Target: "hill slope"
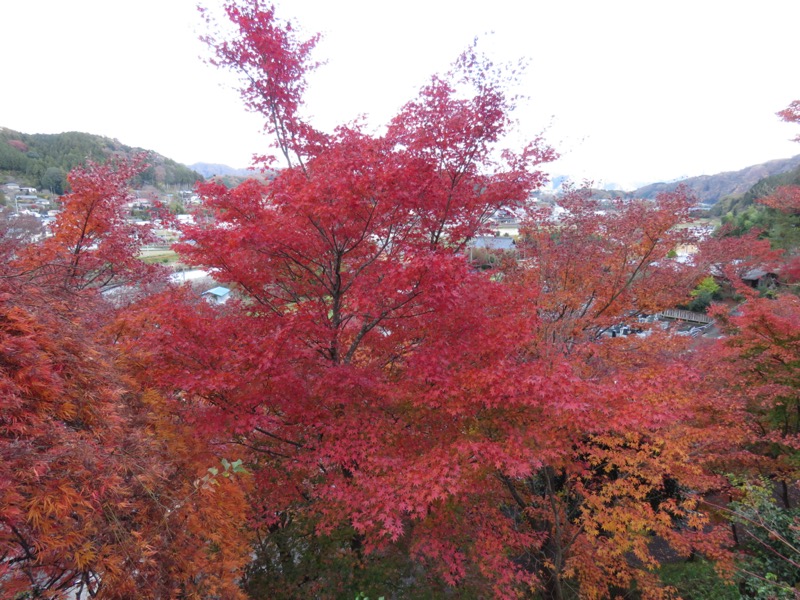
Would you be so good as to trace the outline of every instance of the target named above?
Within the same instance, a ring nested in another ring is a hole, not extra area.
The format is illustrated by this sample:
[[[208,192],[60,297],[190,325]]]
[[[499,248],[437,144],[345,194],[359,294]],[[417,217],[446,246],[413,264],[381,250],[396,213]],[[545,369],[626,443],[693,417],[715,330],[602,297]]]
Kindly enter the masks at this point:
[[[667,183],[656,183],[645,186],[634,191],[629,195],[640,198],[653,198],[660,193],[674,190],[680,185],[686,186],[702,202],[706,204],[714,204],[720,200],[729,196],[738,196],[744,194],[762,179],[789,171],[800,165],[800,154],[791,158],[774,160],[758,165],[754,165],[738,171],[725,172],[710,176],[706,175],[684,179],[680,181]]]
[[[134,183],[137,187],[148,184],[163,188],[167,186],[192,187],[196,181],[203,180],[202,175],[179,163],[154,152],[128,146],[110,138],[79,132],[71,132],[56,134],[27,134],[0,127],[0,173],[8,178],[59,194],[65,191],[67,173],[73,168],[83,163],[88,159],[101,162],[115,156],[130,158],[143,152],[148,155],[151,166],[141,174]]]
[[[800,165],[791,170],[766,177],[760,180],[752,186],[743,194],[724,198],[713,207],[710,212],[712,216],[721,216],[730,213],[737,214],[747,209],[751,206],[759,199],[768,196],[774,192],[777,187],[791,185],[800,185]]]

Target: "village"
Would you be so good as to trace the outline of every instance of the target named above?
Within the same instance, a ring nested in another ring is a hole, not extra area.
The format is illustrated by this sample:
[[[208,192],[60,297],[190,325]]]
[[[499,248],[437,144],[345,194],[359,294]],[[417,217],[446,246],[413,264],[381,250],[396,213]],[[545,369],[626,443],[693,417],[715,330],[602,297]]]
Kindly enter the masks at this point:
[[[140,258],[145,262],[162,264],[174,271],[169,279],[174,283],[190,285],[203,298],[210,303],[220,305],[237,296],[236,290],[218,284],[211,273],[182,264],[171,246],[181,238],[180,224],[194,224],[193,211],[201,207],[202,202],[196,191],[183,189],[167,193],[151,186],[145,190],[131,190],[131,198],[125,205],[130,223],[151,225],[158,241],[142,247]],[[502,261],[504,256],[513,256],[519,260],[525,261],[524,250],[519,249],[517,243],[525,210],[506,207],[494,212],[486,222],[482,235],[476,236],[468,242],[465,252],[470,262],[478,269],[493,269]],[[712,318],[704,313],[677,307],[654,314],[631,314],[630,322],[615,324],[599,332],[600,336],[611,337],[634,335],[646,336],[651,332],[647,325],[659,321],[661,329],[671,329],[678,335],[715,337],[719,335]],[[0,189],[14,203],[5,210],[10,211],[9,218],[27,219],[26,227],[33,228],[32,240],[36,241],[52,235],[52,228],[60,211],[59,196],[14,182],[7,182]],[[538,212],[556,223],[565,212],[554,195],[538,195],[530,200]],[[750,287],[774,283],[775,274],[755,270],[743,278]],[[687,261],[697,250],[696,246],[683,244],[676,247],[672,259],[681,262]],[[684,227],[692,227],[701,239],[713,233],[713,226],[706,221],[699,221]],[[173,226],[163,226],[158,216],[157,206],[167,206],[174,214]],[[604,203],[600,212],[615,210],[612,203]]]

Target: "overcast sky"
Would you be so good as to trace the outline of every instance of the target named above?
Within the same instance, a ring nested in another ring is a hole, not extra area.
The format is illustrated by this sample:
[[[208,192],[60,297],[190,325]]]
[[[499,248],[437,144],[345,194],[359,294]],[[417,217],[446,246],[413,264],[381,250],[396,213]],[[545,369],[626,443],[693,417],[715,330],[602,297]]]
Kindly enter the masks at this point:
[[[276,3],[281,16],[293,20],[304,32],[324,34],[315,57],[328,62],[311,77],[307,111],[323,130],[366,114],[371,125],[379,128],[436,72],[443,71],[476,35],[497,62],[526,57],[530,64],[520,91],[530,98],[517,112],[521,132],[530,137],[542,131],[564,157],[549,172],[602,183],[633,184],[727,171],[800,153],[800,145],[787,140],[800,132],[774,115],[800,96],[798,27],[800,0],[675,0],[667,1],[561,0],[338,0],[282,0]],[[245,112],[229,76],[201,62],[207,52],[196,37],[204,31],[193,0],[3,0],[0,4],[0,47],[3,57],[0,84],[0,126],[27,133],[89,132],[155,151],[183,163],[208,162],[247,167],[253,154],[267,152],[269,140],[260,134],[261,118]],[[219,5],[222,0],[205,0],[207,6]]]

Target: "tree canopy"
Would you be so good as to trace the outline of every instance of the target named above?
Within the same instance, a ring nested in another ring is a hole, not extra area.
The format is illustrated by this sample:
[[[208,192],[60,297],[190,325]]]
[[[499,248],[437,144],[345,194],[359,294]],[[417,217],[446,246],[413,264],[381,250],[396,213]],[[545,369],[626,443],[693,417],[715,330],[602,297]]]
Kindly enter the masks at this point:
[[[753,520],[767,505],[735,485],[738,478],[769,474],[788,491],[797,479],[796,344],[798,325],[796,297],[761,298],[741,282],[741,275],[782,261],[764,240],[709,237],[686,225],[693,202],[682,189],[650,201],[612,201],[600,207],[586,191],[574,190],[561,199],[559,218],[529,199],[547,181],[544,166],[557,155],[539,135],[517,150],[504,148],[515,100],[507,92],[510,74],[470,46],[445,73],[433,76],[378,135],[351,123],[323,133],[302,117],[303,94],[317,38],[299,39],[295,27],[255,0],[225,3],[224,24],[207,35],[217,65],[240,74],[245,104],[262,115],[285,165],[270,181],[250,180],[230,189],[213,181],[196,187],[204,203],[175,246],[184,263],[208,271],[234,298],[214,305],[136,258],[150,234],[121,218],[129,183],[147,168],[144,159],[87,165],[71,172],[65,206],[50,237],[36,243],[21,226],[0,238],[0,339],[3,367],[0,388],[0,591],[54,599],[81,592],[100,598],[350,597],[669,598],[676,592],[658,576],[662,563],[701,556],[729,578],[741,567],[727,513]],[[748,301],[734,313],[713,307],[725,337],[701,338],[663,329],[653,316],[692,299],[692,290],[710,290],[713,275]],[[521,218],[515,248],[486,271],[470,262],[468,248],[502,208]],[[770,580],[782,594],[796,583],[788,566]],[[675,259],[679,245],[698,248],[691,261]]]

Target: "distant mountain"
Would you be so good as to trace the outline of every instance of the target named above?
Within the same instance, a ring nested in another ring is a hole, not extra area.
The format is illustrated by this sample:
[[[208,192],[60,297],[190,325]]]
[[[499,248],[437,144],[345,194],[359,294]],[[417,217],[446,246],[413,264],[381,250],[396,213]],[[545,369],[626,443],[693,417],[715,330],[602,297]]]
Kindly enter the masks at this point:
[[[203,180],[203,175],[155,152],[128,146],[114,139],[80,132],[69,132],[57,134],[27,134],[0,127],[0,173],[6,178],[60,194],[66,191],[66,175],[73,168],[90,160],[101,162],[113,157],[130,158],[143,152],[147,154],[150,166],[135,178],[133,185],[137,187],[151,185],[162,188],[167,187],[191,188],[198,181]]]
[[[735,215],[745,211],[761,198],[771,195],[779,186],[800,186],[800,165],[793,169],[766,177],[761,179],[744,194],[725,197],[715,204],[709,212],[713,216],[723,216],[730,213]]]
[[[60,194],[67,190],[66,176],[69,171],[87,160],[103,161],[113,156],[129,157],[146,151],[152,165],[133,182],[134,186],[152,185],[162,189],[169,187],[192,188],[196,182],[215,176],[228,186],[236,185],[247,178],[270,179],[275,176],[275,172],[262,173],[248,169],[237,169],[221,164],[199,162],[187,167],[155,152],[128,146],[115,139],[79,132],[70,132],[58,134],[27,134],[0,127],[0,184],[3,179],[15,181]],[[758,182],[800,167],[800,154],[791,158],[774,160],[737,171],[688,178],[678,181],[649,184],[632,192],[605,191],[609,196],[620,195],[626,197],[653,198],[659,193],[676,189],[680,185],[686,186],[703,203],[712,205],[726,198],[726,205],[741,198],[749,203],[756,192],[748,193]],[[558,191],[566,177],[554,177],[552,193]],[[773,179],[768,179],[764,185],[773,185]],[[617,187],[609,183],[605,189]]]
[[[189,168],[199,173],[206,178],[218,176],[222,177],[227,176],[252,177],[254,176],[254,171],[247,169],[240,169],[234,168],[221,164],[199,162],[188,166]]]
[[[725,172],[710,176],[706,175],[665,183],[655,183],[642,187],[627,195],[638,198],[654,198],[657,194],[675,190],[679,185],[686,186],[703,204],[714,204],[724,198],[731,196],[738,196],[744,194],[758,182],[764,178],[791,170],[800,164],[800,154],[791,158],[774,160],[761,164],[748,167],[739,171]]]

